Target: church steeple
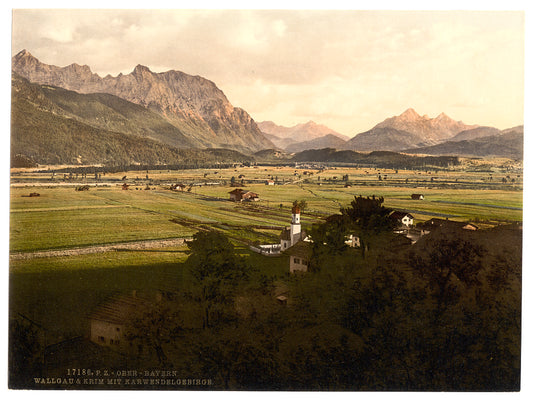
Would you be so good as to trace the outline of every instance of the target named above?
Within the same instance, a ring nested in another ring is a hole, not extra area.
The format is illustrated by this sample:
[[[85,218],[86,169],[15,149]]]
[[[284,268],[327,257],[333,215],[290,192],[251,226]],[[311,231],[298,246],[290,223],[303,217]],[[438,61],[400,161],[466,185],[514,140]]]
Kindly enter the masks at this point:
[[[300,210],[299,206],[295,205],[292,209],[292,218],[290,230],[291,245],[292,245],[296,244],[300,239],[301,241],[301,231],[300,214]]]
[[[291,223],[294,224],[300,224],[300,210],[299,206],[295,205],[292,209],[292,219]]]

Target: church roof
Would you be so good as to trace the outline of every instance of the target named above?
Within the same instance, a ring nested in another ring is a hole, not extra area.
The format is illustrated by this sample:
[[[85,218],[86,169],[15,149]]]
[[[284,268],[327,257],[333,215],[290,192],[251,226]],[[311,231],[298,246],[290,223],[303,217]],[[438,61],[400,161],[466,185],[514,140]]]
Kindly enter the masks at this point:
[[[292,256],[308,259],[311,257],[312,253],[312,247],[310,242],[302,241],[298,241],[298,242],[283,252],[286,254]]]
[[[282,230],[280,237],[281,240],[291,240],[290,233],[290,228],[286,228]]]

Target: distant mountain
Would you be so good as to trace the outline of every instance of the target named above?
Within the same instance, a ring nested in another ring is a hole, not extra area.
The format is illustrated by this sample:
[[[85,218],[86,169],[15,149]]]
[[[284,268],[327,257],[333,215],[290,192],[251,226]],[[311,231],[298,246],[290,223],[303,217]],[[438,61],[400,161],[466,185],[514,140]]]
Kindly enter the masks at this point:
[[[357,152],[350,150],[338,150],[329,148],[317,149],[303,151],[298,153],[293,156],[292,160],[300,162],[327,162],[348,163],[398,169],[401,168],[411,168],[431,165],[445,167],[458,164],[458,158],[454,156],[418,156],[388,151],[376,151],[368,153]]]
[[[398,116],[394,116],[386,119],[369,130],[358,134],[348,141],[343,149],[362,151],[382,150],[397,151],[418,147],[434,145],[446,141],[461,132],[466,132],[469,130],[475,130],[479,126],[471,125],[467,125],[459,121],[455,121],[443,113],[432,119],[426,115],[421,116],[410,108]]]
[[[406,131],[388,127],[376,127],[368,131],[357,135],[344,144],[343,149],[346,149],[360,151],[372,151],[376,150],[397,151],[408,148],[425,145],[425,140],[418,135]]]
[[[266,138],[268,139],[277,147],[284,150],[286,147],[292,144],[296,143],[296,141],[290,138],[281,138],[275,135],[271,134],[263,133]]]
[[[452,141],[456,141],[471,140],[483,137],[498,135],[501,132],[497,128],[484,126],[480,126],[482,127],[478,127],[460,132],[448,140]]]
[[[281,139],[290,139],[296,142],[303,142],[323,137],[329,134],[333,135],[346,141],[350,138],[323,125],[318,124],[312,121],[291,127],[280,126],[270,121],[266,121],[257,123],[260,129],[263,133],[273,135]]]
[[[421,116],[410,108],[398,116],[394,116],[386,119],[373,128],[393,128],[401,131],[405,131],[418,136],[427,144],[436,144],[452,137],[462,131],[478,127],[475,125],[467,125],[459,121],[455,121],[443,113],[434,118],[429,118],[427,115]]]
[[[167,136],[178,145],[190,145],[180,131],[158,115],[140,106],[111,95],[101,94],[80,94],[55,87],[33,84],[14,73],[12,79],[11,127],[11,145],[12,163],[16,165],[36,163],[43,164],[101,164],[112,166],[139,164],[155,165],[164,164],[179,164],[186,165],[205,162],[240,162],[252,159],[235,151],[183,149],[163,143]]]
[[[49,85],[75,91],[81,94],[100,93],[111,94],[157,113],[173,126],[195,147],[224,147],[249,152],[275,147],[265,138],[252,118],[242,109],[233,107],[224,94],[213,82],[199,76],[193,76],[173,70],[162,73],[152,73],[148,67],[138,65],[130,74],[113,77],[109,75],[103,78],[92,72],[89,67],[72,64],[64,68],[42,63],[28,52],[23,50],[12,58],[12,70],[32,82],[44,85]],[[181,140],[170,140],[171,144]]]
[[[476,138],[471,140],[453,141],[447,141],[437,145],[406,150],[405,153],[416,154],[473,156],[477,157],[492,156],[505,157],[515,159],[523,159],[523,126],[519,126],[514,128],[502,131],[500,134]]]
[[[334,148],[338,149],[342,149],[345,145],[346,141],[332,134],[328,134],[328,135],[307,141],[294,143],[285,147],[286,152],[299,152],[310,149]]]
[[[290,155],[283,151],[282,151],[275,149],[265,149],[267,150],[262,150],[255,153],[253,155],[257,160],[264,161],[269,161],[273,162],[282,161],[289,161],[290,159]]]

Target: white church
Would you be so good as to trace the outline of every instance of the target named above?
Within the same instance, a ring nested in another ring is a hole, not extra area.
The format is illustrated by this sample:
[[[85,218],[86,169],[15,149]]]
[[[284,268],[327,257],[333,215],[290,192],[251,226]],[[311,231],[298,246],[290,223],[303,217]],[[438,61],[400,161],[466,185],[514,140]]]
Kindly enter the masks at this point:
[[[297,205],[292,208],[292,216],[291,223],[290,227],[286,227],[282,232],[280,236],[280,244],[281,248],[280,251],[284,251],[290,247],[296,244],[298,241],[307,239],[306,233],[302,231],[301,227],[300,216],[300,209]]]
[[[300,219],[300,208],[297,206],[292,206],[291,225],[283,229],[280,236],[280,244],[259,245],[258,247],[251,247],[252,250],[265,255],[278,255],[297,243],[302,240],[309,241],[308,237],[305,231],[302,231]]]

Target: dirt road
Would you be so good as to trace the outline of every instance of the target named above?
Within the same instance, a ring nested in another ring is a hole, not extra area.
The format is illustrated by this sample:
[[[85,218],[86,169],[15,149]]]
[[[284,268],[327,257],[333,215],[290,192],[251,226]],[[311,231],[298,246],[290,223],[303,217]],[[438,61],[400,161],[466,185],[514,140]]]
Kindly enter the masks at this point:
[[[10,260],[20,260],[38,258],[71,256],[125,250],[136,250],[157,249],[180,246],[184,245],[186,240],[193,240],[190,238],[169,238],[171,239],[152,240],[133,242],[117,243],[95,246],[80,247],[68,249],[52,250],[46,250],[31,252],[18,252],[10,254]]]

